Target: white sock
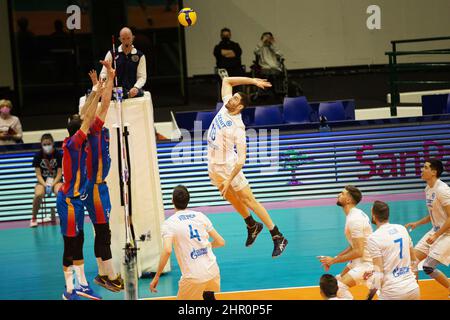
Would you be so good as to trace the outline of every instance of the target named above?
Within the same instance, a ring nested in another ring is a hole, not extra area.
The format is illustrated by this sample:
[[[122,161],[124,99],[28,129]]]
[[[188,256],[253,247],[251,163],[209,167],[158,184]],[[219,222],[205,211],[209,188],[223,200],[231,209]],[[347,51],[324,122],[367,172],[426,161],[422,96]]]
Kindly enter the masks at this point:
[[[108,259],[110,260],[103,261],[103,268],[104,272],[109,276],[107,277],[111,280],[113,280],[116,278],[116,274],[115,274],[113,266],[112,259]]]
[[[73,266],[75,271],[76,276],[79,284],[84,285],[82,286],[87,286],[88,284],[87,280],[85,276],[84,268],[84,264],[80,265],[75,265]]]
[[[70,293],[72,293],[72,292],[74,288],[74,284],[73,271],[72,266],[70,266],[64,271],[64,275],[66,284],[66,291]]]
[[[104,276],[106,274],[103,266],[103,262],[101,258],[96,258],[97,263],[98,267],[98,274],[102,276]]]

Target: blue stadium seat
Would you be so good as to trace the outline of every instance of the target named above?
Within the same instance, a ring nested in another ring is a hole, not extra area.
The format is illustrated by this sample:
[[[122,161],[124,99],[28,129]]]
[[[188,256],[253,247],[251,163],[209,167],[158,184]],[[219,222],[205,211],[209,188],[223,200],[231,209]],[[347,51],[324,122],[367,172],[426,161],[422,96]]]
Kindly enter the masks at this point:
[[[255,108],[253,107],[247,107],[243,109],[241,113],[242,115],[242,119],[245,126],[251,126],[254,124],[255,116]]]
[[[197,115],[195,121],[201,121],[202,123],[202,130],[207,130],[209,127],[216,114],[216,112],[197,112]]]
[[[194,122],[197,116],[197,112],[176,112],[175,115],[176,120],[177,124],[180,129],[182,128],[188,130],[193,130],[194,124]]]
[[[257,126],[281,124],[283,123],[283,116],[281,111],[282,105],[269,105],[265,106],[257,106],[255,109],[255,118],[254,125]]]
[[[355,100],[344,100],[342,101],[345,113],[345,119],[348,120],[355,120]]]
[[[337,121],[346,120],[343,104],[341,101],[337,101],[333,102],[324,102],[320,103],[319,108],[319,116],[324,116],[326,117],[328,121]]]
[[[285,97],[283,103],[283,110],[284,122],[292,124],[299,123],[311,122],[312,120],[313,109],[311,108],[306,99],[306,97],[302,96],[300,97]]]
[[[424,95],[421,97],[422,103],[422,115],[444,114],[449,112],[449,101],[450,95],[448,94],[437,94],[433,95]]]

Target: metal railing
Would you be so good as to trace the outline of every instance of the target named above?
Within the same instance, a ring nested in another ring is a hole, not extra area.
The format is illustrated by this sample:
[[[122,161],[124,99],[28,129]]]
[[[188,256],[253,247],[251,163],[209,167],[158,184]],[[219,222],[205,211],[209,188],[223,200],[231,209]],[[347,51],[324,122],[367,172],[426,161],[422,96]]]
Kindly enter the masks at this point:
[[[434,85],[435,84],[450,84],[450,81],[418,80],[399,80],[399,73],[406,71],[427,71],[445,68],[450,68],[450,62],[434,62],[428,63],[424,62],[408,63],[397,63],[397,57],[402,56],[425,55],[450,55],[450,48],[441,49],[423,50],[396,51],[399,44],[410,43],[450,40],[450,36],[440,37],[414,39],[398,40],[391,41],[392,51],[384,53],[389,57],[390,83],[391,105],[391,116],[397,116],[397,107],[400,103],[399,85],[412,84]]]

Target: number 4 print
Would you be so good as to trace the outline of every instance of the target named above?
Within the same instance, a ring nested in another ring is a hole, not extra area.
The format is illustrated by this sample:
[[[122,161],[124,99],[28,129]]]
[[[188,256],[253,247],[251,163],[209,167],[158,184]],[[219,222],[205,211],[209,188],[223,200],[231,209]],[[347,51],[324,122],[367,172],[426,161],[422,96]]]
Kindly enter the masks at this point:
[[[197,229],[193,229],[191,224],[190,226],[189,224],[190,234],[190,239],[196,238],[199,241],[201,241],[201,238],[200,237]]]

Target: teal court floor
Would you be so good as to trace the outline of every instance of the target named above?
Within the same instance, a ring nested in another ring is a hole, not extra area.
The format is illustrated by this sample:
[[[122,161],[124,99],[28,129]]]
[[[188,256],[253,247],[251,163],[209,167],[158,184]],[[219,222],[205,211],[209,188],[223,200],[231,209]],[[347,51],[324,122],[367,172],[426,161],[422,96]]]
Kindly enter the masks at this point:
[[[328,201],[329,205],[282,208],[283,204],[277,209],[269,209],[272,218],[289,241],[286,251],[277,259],[272,259],[271,254],[273,245],[267,230],[263,231],[253,246],[249,248],[245,248],[246,231],[244,223],[238,214],[234,212],[212,213],[208,215],[216,229],[226,239],[226,246],[215,250],[221,272],[221,280],[222,292],[313,286],[318,285],[318,279],[324,272],[315,256],[322,255],[335,255],[347,246],[344,233],[345,216],[341,208]],[[60,300],[64,287],[64,279],[61,265],[63,248],[59,226],[41,226],[37,228],[19,228],[0,230],[0,272],[2,279],[0,286],[0,299],[31,299]],[[176,295],[180,271],[174,256],[171,257],[172,271],[162,276],[158,288],[158,293],[151,293],[148,288],[151,279],[139,279],[139,298],[156,298]],[[403,224],[424,217],[427,213],[424,200],[388,201],[391,209],[391,223]],[[96,273],[96,267],[93,249],[93,227],[86,223],[84,252],[86,276],[103,299],[124,299],[124,293],[113,293],[92,283]],[[420,226],[410,234],[415,244],[432,226]],[[358,206],[370,216],[371,202],[365,202]],[[330,273],[337,274],[343,269],[344,264],[332,266]],[[449,268],[441,267],[442,271],[450,275]],[[427,279],[426,275],[421,272],[420,279]]]

